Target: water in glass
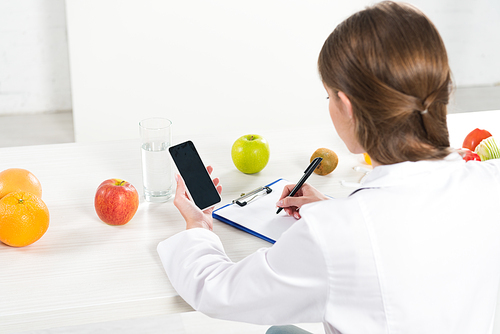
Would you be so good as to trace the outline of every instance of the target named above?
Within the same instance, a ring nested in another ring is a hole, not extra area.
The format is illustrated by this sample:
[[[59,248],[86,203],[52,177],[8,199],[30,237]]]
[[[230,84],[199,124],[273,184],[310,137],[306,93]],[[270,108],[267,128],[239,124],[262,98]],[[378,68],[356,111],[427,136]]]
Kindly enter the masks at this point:
[[[144,193],[146,201],[155,202],[162,202],[168,200],[173,194],[173,178],[170,158],[168,150],[169,143],[161,142],[151,142],[142,144],[142,157],[143,175]]]

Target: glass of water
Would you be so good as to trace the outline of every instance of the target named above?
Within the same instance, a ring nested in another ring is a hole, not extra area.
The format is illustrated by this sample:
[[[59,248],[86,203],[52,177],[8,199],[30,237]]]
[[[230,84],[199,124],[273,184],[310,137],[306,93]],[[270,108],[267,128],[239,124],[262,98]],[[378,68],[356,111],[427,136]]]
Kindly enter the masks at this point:
[[[174,192],[172,164],[168,149],[171,144],[171,121],[165,118],[148,118],[139,122],[141,141],[143,179],[144,193],[145,200],[151,202],[164,202],[171,198]]]

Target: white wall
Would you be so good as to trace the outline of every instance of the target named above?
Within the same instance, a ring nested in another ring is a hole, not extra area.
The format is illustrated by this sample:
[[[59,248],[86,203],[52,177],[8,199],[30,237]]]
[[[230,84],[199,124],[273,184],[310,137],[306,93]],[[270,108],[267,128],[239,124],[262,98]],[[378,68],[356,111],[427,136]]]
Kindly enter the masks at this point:
[[[67,44],[65,4],[64,0],[1,0],[0,5],[0,114],[15,114],[59,111],[72,109],[69,69],[68,48]]]
[[[174,133],[191,133],[203,131],[224,131],[226,127],[238,128],[242,134],[253,132],[264,134],[274,127],[291,127],[306,123],[329,122],[324,92],[316,70],[317,55],[325,39],[340,21],[370,3],[364,0],[344,1],[310,0],[255,0],[251,2],[228,0],[197,0],[175,1],[151,0],[67,0],[75,129],[76,141],[106,140],[138,137],[137,121],[148,116],[166,116],[174,122]],[[448,48],[450,61],[456,82],[459,86],[478,85],[491,85],[500,81],[500,72],[497,62],[500,57],[500,2],[496,0],[481,0],[472,2],[464,0],[415,0],[414,4],[423,9],[438,27]]]
[[[434,23],[441,34],[447,48],[450,65],[453,72],[456,85],[460,87],[500,85],[500,0],[478,0],[474,1],[462,0],[408,0],[420,8]]]

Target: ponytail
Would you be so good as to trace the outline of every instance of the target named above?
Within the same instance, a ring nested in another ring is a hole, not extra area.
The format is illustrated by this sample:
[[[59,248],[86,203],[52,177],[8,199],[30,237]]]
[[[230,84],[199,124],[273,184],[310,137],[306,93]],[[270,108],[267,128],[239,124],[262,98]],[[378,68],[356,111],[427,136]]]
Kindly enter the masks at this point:
[[[391,2],[382,2],[353,15],[339,25],[327,39],[321,51],[318,62],[319,72],[325,85],[335,91],[343,91],[351,101],[356,127],[357,139],[372,159],[382,164],[443,158],[450,153],[446,117],[451,85],[451,76],[446,51],[440,35],[427,17],[410,5],[398,4]]]

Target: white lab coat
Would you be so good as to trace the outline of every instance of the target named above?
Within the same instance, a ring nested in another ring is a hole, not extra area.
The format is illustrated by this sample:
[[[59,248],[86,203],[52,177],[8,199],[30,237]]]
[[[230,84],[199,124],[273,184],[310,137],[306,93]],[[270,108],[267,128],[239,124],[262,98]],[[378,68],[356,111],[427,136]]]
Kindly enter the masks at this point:
[[[235,264],[226,255],[217,234],[204,229],[191,229],[173,236],[158,245],[158,251],[167,274],[177,292],[195,309],[216,318],[270,325],[311,322],[324,322],[326,333],[427,333],[460,333],[475,334],[492,333],[497,294],[500,278],[500,160],[466,163],[455,153],[440,161],[407,162],[378,167],[367,177],[362,189],[348,197],[309,204],[300,209],[302,217],[272,247],[260,250]]]

